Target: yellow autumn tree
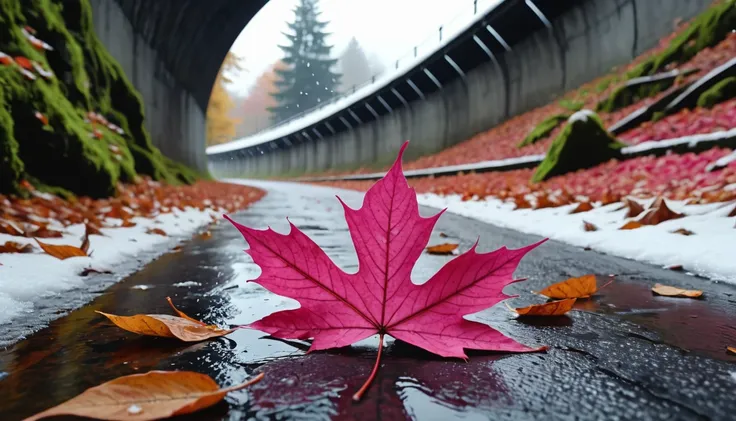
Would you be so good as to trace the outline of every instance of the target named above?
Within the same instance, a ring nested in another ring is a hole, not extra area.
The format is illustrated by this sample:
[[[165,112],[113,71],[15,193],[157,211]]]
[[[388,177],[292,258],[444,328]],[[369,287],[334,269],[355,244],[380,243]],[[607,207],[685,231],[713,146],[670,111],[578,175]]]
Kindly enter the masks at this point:
[[[240,66],[240,58],[235,55],[232,52],[228,52],[219,71],[213,87],[208,106],[206,126],[207,132],[207,145],[213,145],[228,142],[234,138],[236,130],[236,125],[240,122],[235,118],[229,115],[235,105],[231,97],[226,88],[233,81],[227,76],[234,71],[243,70]]]

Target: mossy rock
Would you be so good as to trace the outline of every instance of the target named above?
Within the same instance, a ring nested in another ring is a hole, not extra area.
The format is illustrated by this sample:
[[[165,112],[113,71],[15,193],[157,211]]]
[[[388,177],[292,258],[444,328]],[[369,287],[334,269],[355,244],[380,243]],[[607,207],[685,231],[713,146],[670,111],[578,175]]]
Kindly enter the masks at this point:
[[[48,81],[40,77],[30,81],[21,74],[18,66],[0,66],[0,149],[2,160],[0,192],[19,193],[18,184],[21,179],[35,180],[49,191],[101,197],[114,195],[117,182],[131,181],[138,173],[172,183],[193,182],[195,173],[182,165],[170,163],[153,144],[144,126],[143,100],[126,77],[120,66],[105,49],[94,32],[91,7],[88,0],[0,0],[0,50],[12,56],[23,56],[52,71],[55,76]],[[52,51],[35,50],[22,33],[23,26],[30,26],[37,31],[36,36],[53,47]],[[123,135],[100,124],[94,126],[86,119],[88,111],[95,111],[124,130]],[[49,119],[46,125],[35,116],[37,111]],[[102,140],[92,136],[95,129],[101,130]]]
[[[671,78],[650,83],[630,85],[625,84],[613,90],[607,98],[599,102],[596,106],[596,112],[612,112],[626,107],[636,103],[645,98],[651,97],[669,88],[674,84],[675,78]]]
[[[674,63],[680,64],[689,60],[703,49],[714,46],[724,39],[736,26],[736,0],[725,0],[702,13],[691,22],[687,29],[674,38],[666,49],[641,63],[628,72],[626,76],[629,80],[638,77],[652,75],[663,70],[668,65]]]
[[[570,117],[566,126],[554,141],[547,152],[546,156],[535,172],[532,178],[532,182],[539,182],[555,176],[582,169],[589,168],[614,158],[621,158],[621,149],[626,146],[606,131],[599,117],[589,110],[582,110]]]
[[[537,125],[523,140],[517,147],[522,148],[534,144],[540,140],[545,138],[557,127],[569,117],[569,115],[563,114],[558,114],[547,118]]]
[[[697,101],[697,106],[704,108],[711,108],[717,104],[736,97],[736,76],[732,76],[724,79],[707,90],[700,95]]]
[[[572,112],[576,112],[580,110],[585,106],[584,101],[575,99],[563,99],[558,102],[560,106]],[[582,96],[586,96],[588,91],[581,91],[580,94]]]

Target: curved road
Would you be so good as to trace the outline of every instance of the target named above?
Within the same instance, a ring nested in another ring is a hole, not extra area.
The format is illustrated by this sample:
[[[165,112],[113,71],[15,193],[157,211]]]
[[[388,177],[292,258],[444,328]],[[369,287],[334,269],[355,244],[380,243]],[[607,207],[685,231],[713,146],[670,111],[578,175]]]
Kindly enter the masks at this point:
[[[116,377],[153,369],[198,371],[209,374],[221,385],[231,385],[259,371],[267,372],[264,380],[248,390],[230,394],[224,403],[188,418],[200,420],[280,419],[291,420],[534,420],[538,419],[561,420],[728,420],[736,413],[736,357],[725,354],[725,346],[736,346],[736,288],[683,274],[550,241],[526,256],[515,274],[530,280],[509,286],[507,293],[521,295],[509,303],[516,307],[541,301],[529,292],[571,276],[598,274],[600,284],[614,274],[616,280],[595,297],[578,303],[569,316],[527,322],[512,319],[503,304],[475,316],[527,344],[549,346],[548,352],[516,355],[472,352],[468,362],[441,359],[404,343],[389,342],[378,376],[362,402],[355,404],[350,399],[371,370],[378,341],[373,337],[351,348],[306,354],[307,342],[273,340],[256,331],[239,330],[225,338],[193,345],[133,335],[115,328],[93,310],[117,314],[170,313],[165,297],[170,295],[181,309],[210,323],[245,324],[281,308],[296,306],[296,302],[273,295],[246,280],[256,277],[259,270],[242,251],[245,242],[235,229],[225,222],[214,228],[211,240],[195,239],[177,253],[167,254],[97,296],[91,303],[53,322],[49,326],[0,352],[0,420],[17,420],[71,398],[87,388]],[[324,249],[346,271],[355,271],[357,261],[334,189],[292,184],[258,182],[270,192],[263,200],[234,218],[247,225],[285,230],[287,216]],[[457,240],[464,251],[480,236],[480,251],[488,251],[502,246],[519,247],[540,239],[450,214],[442,215],[430,244]],[[656,282],[705,290],[704,300],[655,297],[648,290]],[[414,271],[416,281],[425,280],[449,258],[423,255]],[[362,194],[341,190],[340,195],[353,207],[360,203]],[[441,231],[451,238],[440,238]]]

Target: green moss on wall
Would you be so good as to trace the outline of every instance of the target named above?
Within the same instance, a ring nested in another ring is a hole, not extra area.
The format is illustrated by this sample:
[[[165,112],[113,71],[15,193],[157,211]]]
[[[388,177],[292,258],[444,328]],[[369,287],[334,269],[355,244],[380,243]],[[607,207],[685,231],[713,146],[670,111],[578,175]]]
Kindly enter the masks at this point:
[[[698,99],[697,104],[699,107],[710,108],[717,104],[736,97],[736,77],[728,77],[719,82],[701,94]]]
[[[666,49],[641,63],[628,72],[626,76],[630,79],[638,77],[652,75],[663,70],[670,64],[675,63],[680,64],[689,60],[704,48],[714,46],[726,37],[736,26],[736,0],[726,0],[710,8],[693,20],[687,29],[674,38]]]
[[[599,117],[590,111],[584,110],[572,116],[564,129],[553,142],[548,151],[545,158],[535,172],[532,178],[532,182],[539,182],[555,176],[585,168],[589,168],[611,159],[621,157],[621,149],[626,145],[618,140],[606,131]]]
[[[26,57],[53,71],[55,76],[49,80],[29,80],[22,75],[17,65],[0,66],[0,149],[3,165],[0,192],[17,192],[18,182],[24,178],[37,180],[38,184],[79,194],[100,197],[113,195],[118,181],[130,181],[139,173],[172,183],[192,183],[196,178],[192,171],[165,158],[153,144],[144,126],[144,111],[142,98],[129,81],[119,65],[106,50],[94,33],[91,6],[87,0],[0,0],[0,50],[12,56]],[[25,25],[37,30],[36,36],[54,47],[53,51],[36,50],[21,32]],[[121,134],[100,124],[95,125],[86,118],[89,111],[97,112],[125,131]],[[37,111],[48,117],[48,125],[44,125],[35,115]],[[101,130],[102,139],[92,136],[95,129]]]
[[[519,143],[518,148],[522,148],[533,144],[546,137],[557,127],[569,117],[569,115],[563,114],[558,114],[547,118],[540,123]]]

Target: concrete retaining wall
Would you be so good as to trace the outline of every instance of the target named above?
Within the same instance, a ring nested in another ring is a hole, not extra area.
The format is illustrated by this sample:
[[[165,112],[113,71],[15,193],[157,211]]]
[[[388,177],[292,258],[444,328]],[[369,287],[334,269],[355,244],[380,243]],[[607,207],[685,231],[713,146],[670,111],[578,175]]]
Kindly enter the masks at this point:
[[[166,155],[199,170],[207,169],[205,149],[205,111],[197,104],[192,95],[180,86],[151,47],[147,44],[142,36],[136,33],[117,3],[111,0],[91,0],[95,28],[97,35],[115,59],[119,61],[130,80],[143,96],[146,116],[146,126],[150,133],[154,144]],[[175,33],[169,36],[177,37]]]
[[[589,0],[580,2],[553,22],[553,30],[542,30],[532,34],[499,59],[499,65],[488,63],[468,73],[466,78],[447,85],[440,91],[380,119],[317,142],[308,142],[289,148],[223,162],[213,161],[210,166],[214,175],[260,177],[274,175],[291,175],[328,169],[356,168],[362,165],[390,163],[404,139],[413,141],[407,152],[407,159],[443,149],[491,128],[510,117],[548,103],[566,92],[607,73],[615,66],[626,64],[638,55],[655,46],[660,38],[672,32],[676,18],[688,20],[707,8],[712,0]]]

